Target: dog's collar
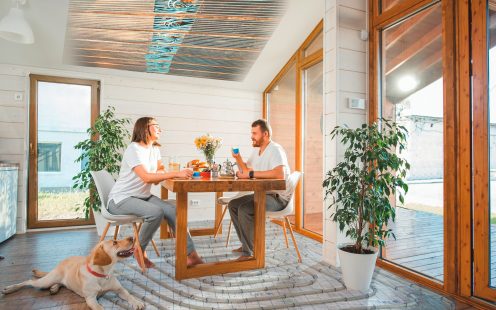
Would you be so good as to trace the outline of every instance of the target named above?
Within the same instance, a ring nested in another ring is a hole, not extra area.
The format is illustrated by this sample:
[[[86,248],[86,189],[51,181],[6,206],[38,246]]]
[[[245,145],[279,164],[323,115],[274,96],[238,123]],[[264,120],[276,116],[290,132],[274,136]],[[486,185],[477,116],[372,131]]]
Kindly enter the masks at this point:
[[[111,275],[107,275],[99,273],[91,269],[88,263],[87,262],[86,267],[87,271],[91,274],[97,277],[102,278],[108,279],[110,276]]]

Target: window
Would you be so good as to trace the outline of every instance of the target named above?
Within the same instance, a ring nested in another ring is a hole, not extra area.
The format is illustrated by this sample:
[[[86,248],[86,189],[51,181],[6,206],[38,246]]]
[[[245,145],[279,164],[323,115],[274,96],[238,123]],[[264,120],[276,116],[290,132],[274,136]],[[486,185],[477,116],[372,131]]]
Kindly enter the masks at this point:
[[[61,172],[61,143],[38,143],[38,172]]]

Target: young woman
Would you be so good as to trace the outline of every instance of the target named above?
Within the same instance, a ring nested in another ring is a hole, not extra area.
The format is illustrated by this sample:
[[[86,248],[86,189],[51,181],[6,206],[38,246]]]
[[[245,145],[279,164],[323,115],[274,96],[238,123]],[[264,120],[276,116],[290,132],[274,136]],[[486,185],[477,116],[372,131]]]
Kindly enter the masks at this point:
[[[157,184],[162,181],[171,178],[190,178],[193,172],[187,169],[177,172],[165,172],[161,159],[158,141],[161,131],[160,127],[154,118],[148,117],[142,117],[135,122],[132,138],[132,142],[127,148],[123,156],[119,176],[109,195],[108,209],[110,213],[117,215],[134,215],[145,218],[139,236],[139,245],[145,254],[146,247],[159,227],[164,217],[173,230],[176,225],[176,214],[175,201],[165,201],[151,194],[151,184]],[[192,239],[188,235],[187,244],[188,255],[187,260],[188,267],[203,262],[195,249]],[[144,254],[145,267],[149,268],[155,266]],[[135,256],[140,263],[137,250]]]

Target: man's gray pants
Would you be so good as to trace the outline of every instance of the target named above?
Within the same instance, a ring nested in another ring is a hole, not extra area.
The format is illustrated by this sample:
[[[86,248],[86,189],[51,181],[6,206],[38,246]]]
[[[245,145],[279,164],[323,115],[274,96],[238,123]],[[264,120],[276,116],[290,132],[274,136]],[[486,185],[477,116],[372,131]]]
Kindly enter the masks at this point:
[[[162,219],[165,218],[173,231],[175,231],[176,225],[176,209],[175,200],[163,200],[153,195],[149,196],[151,197],[145,198],[128,197],[117,204],[111,199],[108,204],[108,209],[111,214],[118,215],[133,215],[144,218],[144,221],[141,227],[139,237],[140,247],[144,250],[153,237],[155,233],[160,226]],[[187,253],[189,254],[195,250],[194,244],[189,233],[188,232],[187,243]]]
[[[254,224],[254,193],[231,200],[228,205],[230,216],[235,228],[238,237],[242,244],[242,254],[245,256],[253,256]],[[278,196],[280,195],[271,193],[266,195],[266,211],[279,211],[285,208],[288,203]]]

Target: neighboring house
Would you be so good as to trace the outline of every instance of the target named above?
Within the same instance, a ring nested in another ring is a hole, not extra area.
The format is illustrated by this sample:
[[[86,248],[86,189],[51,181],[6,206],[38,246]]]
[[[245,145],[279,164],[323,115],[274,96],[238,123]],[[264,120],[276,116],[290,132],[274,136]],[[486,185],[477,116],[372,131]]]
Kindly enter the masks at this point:
[[[40,191],[67,191],[71,189],[73,184],[72,178],[81,170],[82,162],[75,163],[75,159],[80,156],[80,151],[73,148],[79,142],[87,138],[87,133],[84,131],[60,131],[38,130],[38,182]]]

